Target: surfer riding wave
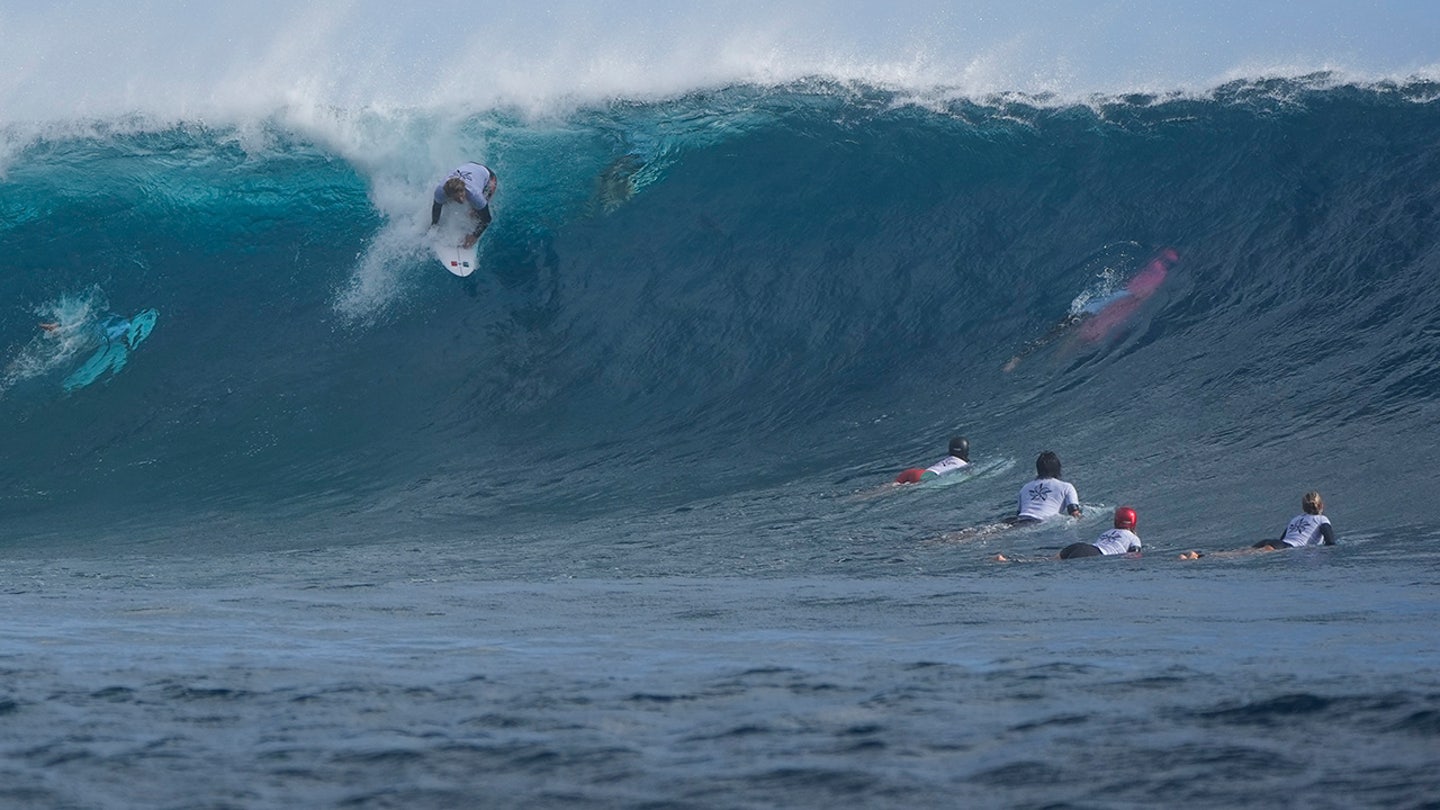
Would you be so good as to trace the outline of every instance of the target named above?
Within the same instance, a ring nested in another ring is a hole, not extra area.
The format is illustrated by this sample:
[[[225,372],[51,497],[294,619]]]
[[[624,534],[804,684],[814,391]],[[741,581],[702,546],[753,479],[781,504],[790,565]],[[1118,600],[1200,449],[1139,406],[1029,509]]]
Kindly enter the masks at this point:
[[[445,203],[452,202],[469,207],[471,217],[478,221],[475,229],[465,237],[460,247],[467,249],[473,246],[488,227],[492,220],[489,204],[498,188],[498,176],[486,166],[472,162],[460,166],[435,188],[433,195],[431,227],[438,225]]]

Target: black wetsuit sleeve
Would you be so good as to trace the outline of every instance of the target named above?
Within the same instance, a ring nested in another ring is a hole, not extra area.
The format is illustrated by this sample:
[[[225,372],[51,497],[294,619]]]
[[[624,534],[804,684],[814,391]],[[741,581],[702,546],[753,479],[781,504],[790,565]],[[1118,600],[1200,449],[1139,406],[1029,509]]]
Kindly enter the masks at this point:
[[[1335,545],[1335,539],[1333,530],[1331,524],[1322,524],[1319,529],[1323,545]]]
[[[477,211],[479,222],[476,228],[472,234],[478,239],[490,224],[492,220],[492,216],[488,205]]]
[[[438,224],[443,207],[442,203],[437,202],[432,204],[432,219],[431,224],[432,226]]]

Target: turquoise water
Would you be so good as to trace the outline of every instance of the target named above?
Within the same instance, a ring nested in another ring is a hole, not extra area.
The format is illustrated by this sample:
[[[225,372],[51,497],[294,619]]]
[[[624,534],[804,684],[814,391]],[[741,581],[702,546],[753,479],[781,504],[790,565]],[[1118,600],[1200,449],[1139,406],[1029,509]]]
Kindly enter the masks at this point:
[[[1440,345],[1440,162],[1433,85],[1239,81],[1201,97],[1127,96],[1079,106],[1022,98],[918,104],[890,90],[825,83],[726,89],[577,110],[544,121],[479,110],[456,127],[415,111],[349,113],[363,135],[339,145],[268,118],[232,124],[113,121],[10,138],[0,196],[0,341],[5,353],[0,514],[11,620],[0,655],[5,795],[14,806],[452,806],[483,800],[532,806],[1151,805],[1423,806],[1436,800],[1436,520],[1429,509]],[[473,286],[452,278],[424,252],[429,191],[440,169],[415,156],[441,135],[503,178]],[[1088,510],[1083,520],[948,543],[947,534],[1006,515],[1041,449],[1058,451]],[[36,329],[54,317],[81,324],[153,306],[161,317],[120,371],[67,394],[62,383],[89,351]],[[1099,341],[1062,331],[1007,374],[1001,367],[1089,297],[1111,291],[1163,247],[1179,255],[1164,284]],[[1258,556],[1217,555],[1279,534],[1308,489],[1323,491],[1341,546]],[[1118,503],[1139,510],[1143,557],[1061,563],[1047,559],[1067,543],[1094,538]],[[882,490],[901,468],[934,463],[953,433],[968,435],[979,472],[963,481]]]

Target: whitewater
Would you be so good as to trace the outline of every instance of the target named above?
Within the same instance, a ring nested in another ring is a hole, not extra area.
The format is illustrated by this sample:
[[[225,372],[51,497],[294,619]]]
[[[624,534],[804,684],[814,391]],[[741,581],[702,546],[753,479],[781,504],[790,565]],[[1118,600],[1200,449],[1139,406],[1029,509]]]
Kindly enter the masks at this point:
[[[1239,31],[1212,64],[1193,46],[1214,18],[1178,8],[1160,29],[1153,9],[977,4],[971,16],[919,2],[849,30],[833,8],[543,4],[528,13],[490,8],[489,50],[457,53],[422,15],[353,2],[122,13],[75,3],[45,11],[0,7],[0,421],[0,582],[9,618],[0,634],[0,804],[9,807],[826,807],[1435,806],[1440,729],[1440,520],[1432,508],[1440,371],[1440,85],[1426,59],[1337,65],[1323,26],[1266,42]],[[493,166],[502,180],[475,277],[454,279],[427,253],[429,196],[439,178],[466,159]],[[964,533],[1011,514],[1042,450],[1058,452],[1085,514],[1032,528]],[[1232,555],[1281,533],[1309,489],[1323,493],[1338,546]],[[103,346],[102,325],[153,308],[159,316],[122,366],[70,391],[65,382]],[[1142,554],[1059,562],[1058,549],[1102,533],[1119,504],[1138,510]],[[970,439],[972,471],[902,488],[895,474],[940,460],[952,435]],[[1090,315],[1158,256],[1173,257],[1162,283],[1105,315]],[[1395,50],[1430,31],[1409,4],[1392,5]],[[1259,31],[1265,12],[1217,4]]]

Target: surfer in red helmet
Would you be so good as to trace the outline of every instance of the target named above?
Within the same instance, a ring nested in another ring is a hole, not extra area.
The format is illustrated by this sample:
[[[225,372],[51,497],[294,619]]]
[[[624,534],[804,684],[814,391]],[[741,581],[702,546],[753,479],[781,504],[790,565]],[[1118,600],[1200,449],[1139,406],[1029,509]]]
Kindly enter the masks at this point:
[[[1101,534],[1092,543],[1074,543],[1060,551],[1060,559],[1068,559],[1082,557],[1117,555],[1140,551],[1142,543],[1136,531],[1138,519],[1136,511],[1133,507],[1121,506],[1114,511],[1113,528]]]

